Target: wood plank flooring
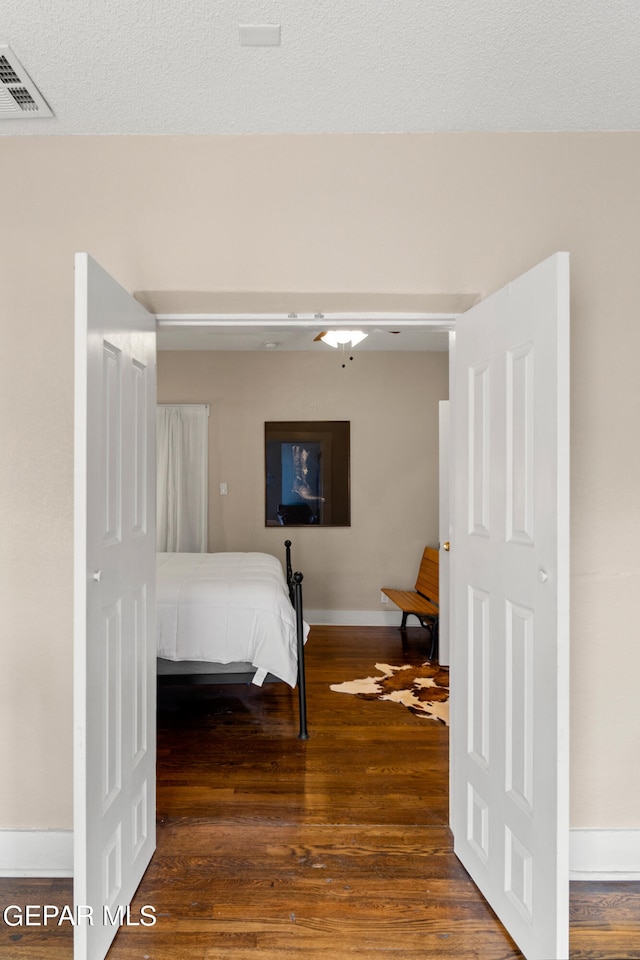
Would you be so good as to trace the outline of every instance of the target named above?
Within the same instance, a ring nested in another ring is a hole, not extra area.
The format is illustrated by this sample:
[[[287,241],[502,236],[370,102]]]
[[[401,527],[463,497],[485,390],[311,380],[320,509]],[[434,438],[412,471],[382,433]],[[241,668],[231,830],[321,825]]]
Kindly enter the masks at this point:
[[[141,908],[151,904],[158,912],[155,926],[122,926],[114,942],[108,960],[247,960],[287,960],[395,958],[399,960],[515,960],[522,957],[453,854],[448,822],[448,729],[412,714],[401,705],[368,701],[329,690],[329,684],[371,675],[376,663],[422,662],[428,648],[428,633],[412,628],[404,655],[397,628],[313,628],[307,647],[310,741],[297,740],[296,696],[282,685],[179,689],[163,692],[160,702],[158,744],[158,847],[132,906],[131,921],[139,921]],[[640,883],[573,884],[571,888],[571,957],[593,959],[640,958]],[[72,960],[72,933],[68,923],[61,928],[9,927],[0,921],[0,957],[10,960]],[[0,880],[0,904],[72,904],[71,880]]]

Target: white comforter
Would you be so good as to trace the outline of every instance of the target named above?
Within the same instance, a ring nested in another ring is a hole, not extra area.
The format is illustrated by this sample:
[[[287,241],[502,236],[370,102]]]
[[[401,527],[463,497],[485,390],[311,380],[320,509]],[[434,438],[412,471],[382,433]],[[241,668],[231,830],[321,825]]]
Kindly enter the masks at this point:
[[[295,612],[290,602],[287,585],[280,562],[271,555],[253,552],[204,554],[162,553],[157,554],[157,606],[158,656],[171,660],[205,661],[222,663],[249,662],[260,672],[270,672],[294,687],[297,680],[297,649]],[[305,624],[305,639],[309,629]]]

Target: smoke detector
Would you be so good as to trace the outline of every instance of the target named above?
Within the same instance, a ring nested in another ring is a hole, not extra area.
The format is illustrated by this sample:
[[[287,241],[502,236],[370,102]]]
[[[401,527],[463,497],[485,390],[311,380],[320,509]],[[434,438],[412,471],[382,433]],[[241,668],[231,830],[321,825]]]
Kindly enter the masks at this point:
[[[11,119],[34,119],[40,117],[53,117],[53,113],[29,76],[13,52],[8,45],[0,43],[0,120]]]

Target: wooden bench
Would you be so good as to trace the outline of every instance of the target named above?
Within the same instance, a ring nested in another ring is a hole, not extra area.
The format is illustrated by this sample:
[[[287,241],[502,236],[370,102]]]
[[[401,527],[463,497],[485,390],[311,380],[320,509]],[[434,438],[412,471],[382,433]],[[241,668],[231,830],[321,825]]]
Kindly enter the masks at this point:
[[[426,547],[423,553],[414,590],[404,590],[388,588],[382,588],[382,592],[402,610],[401,631],[405,636],[407,616],[412,615],[417,617],[421,625],[431,631],[431,645],[429,659],[436,659],[438,655],[439,576],[439,553],[437,548]]]

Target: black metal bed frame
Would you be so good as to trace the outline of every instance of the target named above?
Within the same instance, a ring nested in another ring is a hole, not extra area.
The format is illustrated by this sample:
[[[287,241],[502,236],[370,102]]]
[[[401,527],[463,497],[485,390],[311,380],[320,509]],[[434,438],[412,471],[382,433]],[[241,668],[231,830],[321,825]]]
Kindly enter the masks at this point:
[[[297,658],[298,672],[297,680],[299,711],[299,729],[298,738],[304,740],[309,739],[307,720],[305,655],[304,648],[304,630],[302,588],[303,575],[299,572],[293,572],[291,560],[291,540],[285,540],[286,560],[286,577],[290,600],[294,608],[296,617]],[[245,665],[237,664],[238,669],[233,669],[229,672],[215,673],[196,672],[158,673],[158,684],[164,686],[181,684],[194,685],[213,685],[239,683],[250,683],[255,673],[255,668],[250,664]],[[283,682],[277,677],[268,673],[264,682]]]

